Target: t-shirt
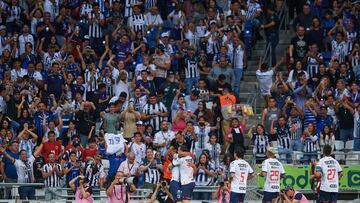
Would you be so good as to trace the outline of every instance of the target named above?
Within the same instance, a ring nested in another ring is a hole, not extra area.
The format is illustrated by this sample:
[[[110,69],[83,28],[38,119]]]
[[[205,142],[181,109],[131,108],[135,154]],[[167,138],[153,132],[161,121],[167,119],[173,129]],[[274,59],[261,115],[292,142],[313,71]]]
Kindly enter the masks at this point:
[[[274,72],[271,68],[271,70],[264,72],[263,72],[259,70],[256,71],[256,75],[259,83],[261,93],[264,95],[270,95],[270,91],[273,83],[272,78],[274,74]]]
[[[109,154],[113,154],[117,153],[120,154],[124,153],[125,148],[124,145],[127,141],[123,138],[122,134],[117,134],[105,133],[105,140],[107,147],[106,153]]]
[[[236,175],[235,176],[231,183],[231,191],[237,193],[246,193],[247,183],[248,175],[253,173],[254,172],[249,163],[244,160],[240,159],[236,160],[234,160],[234,161],[230,163],[230,173],[234,173]]]
[[[35,160],[35,158],[32,154],[28,159],[27,161],[23,161],[18,159],[15,159],[14,165],[15,165],[17,173],[18,179],[18,183],[33,183],[34,181],[33,164]]]
[[[337,160],[329,156],[328,156],[319,160],[319,161],[316,167],[316,172],[320,172],[322,174],[321,177],[321,183],[320,190],[326,192],[338,192],[339,188],[339,177],[338,173],[343,171]]]
[[[6,157],[5,156],[2,160],[2,161],[4,164],[5,175],[9,178],[13,179],[17,179],[17,174],[15,165]],[[19,159],[19,157],[20,153],[15,153],[9,150],[5,151],[12,157],[15,159]]]
[[[293,52],[293,57],[296,59],[303,59],[305,57],[308,50],[308,42],[305,36],[301,39],[297,36],[296,35],[293,39],[292,37],[291,43],[293,46],[294,47]]]
[[[188,163],[192,163],[193,162],[193,158],[190,156],[185,156],[187,157],[178,158],[176,164],[176,160],[173,160],[173,163],[176,165],[181,166],[179,167],[180,173],[180,177],[181,185],[186,185],[191,183],[195,181],[193,176],[194,172],[193,168],[190,166],[188,166]]]
[[[281,175],[285,174],[284,168],[282,164],[277,159],[271,158],[267,158],[262,164],[262,171],[267,173],[265,179],[264,191],[269,192],[280,192],[280,181]]]

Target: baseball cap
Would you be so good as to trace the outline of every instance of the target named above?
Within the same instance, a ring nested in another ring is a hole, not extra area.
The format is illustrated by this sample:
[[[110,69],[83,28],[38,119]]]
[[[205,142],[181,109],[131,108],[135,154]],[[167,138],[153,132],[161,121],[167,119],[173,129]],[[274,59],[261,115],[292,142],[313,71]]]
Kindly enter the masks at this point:
[[[209,23],[209,25],[214,24],[216,24],[216,21],[214,20],[210,20]]]
[[[85,35],[84,38],[85,40],[89,40],[90,38],[90,36],[89,35]]]
[[[162,44],[158,44],[157,47],[159,49],[162,51],[166,50],[165,49],[165,46]]]
[[[168,71],[167,74],[167,76],[174,75],[176,74],[172,71]]]
[[[136,125],[143,125],[143,122],[142,121],[138,121],[137,120]]]
[[[276,152],[275,148],[270,146],[270,147],[267,148],[267,152],[269,152],[275,155],[276,153]]]
[[[169,37],[169,32],[163,32],[161,35],[161,37]]]

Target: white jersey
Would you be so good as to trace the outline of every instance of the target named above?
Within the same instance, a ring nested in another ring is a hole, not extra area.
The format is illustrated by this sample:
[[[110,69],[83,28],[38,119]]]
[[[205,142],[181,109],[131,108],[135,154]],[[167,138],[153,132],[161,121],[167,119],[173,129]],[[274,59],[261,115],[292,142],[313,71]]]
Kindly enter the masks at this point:
[[[256,71],[256,74],[262,95],[270,95],[271,93],[271,88],[273,83],[273,79],[274,71],[271,69],[268,71],[263,72],[259,70]]]
[[[125,147],[124,145],[127,141],[123,138],[122,134],[117,134],[105,133],[105,137],[106,147],[107,145],[106,153],[111,155],[112,154],[116,154],[114,153],[120,154],[124,153],[125,149]]]
[[[154,137],[153,143],[156,144],[170,143],[175,137],[175,133],[173,131],[169,130],[165,132],[161,131],[157,132]],[[160,148],[160,152],[162,156],[166,156],[164,155],[166,154],[168,145],[167,146]]]
[[[188,163],[193,163],[193,158],[190,156],[185,156],[187,157],[178,158],[175,162],[178,167],[179,165],[180,175],[181,185],[185,185],[189,184],[193,182],[195,182],[194,177],[194,169],[190,166],[188,166]],[[174,161],[173,162],[174,164]]]
[[[267,173],[265,179],[264,191],[269,192],[280,192],[280,183],[281,175],[284,174],[285,174],[284,168],[280,161],[274,158],[267,158],[262,164],[262,171]]]
[[[136,158],[136,162],[141,163],[144,158],[145,160],[146,150],[146,145],[143,143],[138,143],[140,144],[134,143],[133,142],[129,144],[129,151],[134,153]]]
[[[248,175],[253,173],[254,172],[249,163],[244,160],[240,159],[236,160],[235,160],[230,163],[230,173],[234,173],[235,174],[234,178],[231,182],[231,192],[240,193],[246,193],[247,183]]]
[[[343,171],[337,160],[329,156],[320,159],[316,167],[316,172],[320,172],[322,174],[321,177],[321,183],[320,190],[326,192],[338,192],[339,188],[339,177],[338,173]]]
[[[171,175],[172,175],[171,181],[175,181],[180,182],[180,167],[178,155],[177,155],[175,159],[172,160],[172,166],[173,166],[171,171]]]

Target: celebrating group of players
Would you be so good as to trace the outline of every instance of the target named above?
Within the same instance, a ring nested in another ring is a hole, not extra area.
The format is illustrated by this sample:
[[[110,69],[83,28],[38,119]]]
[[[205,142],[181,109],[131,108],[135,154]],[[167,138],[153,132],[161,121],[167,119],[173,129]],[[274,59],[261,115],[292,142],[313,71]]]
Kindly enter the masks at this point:
[[[231,172],[230,181],[230,202],[233,203],[244,202],[247,186],[247,181],[257,175],[265,177],[265,181],[263,199],[263,203],[273,203],[277,201],[287,203],[304,203],[308,202],[307,198],[301,193],[294,190],[292,186],[287,186],[282,191],[280,188],[280,179],[286,177],[286,173],[281,162],[276,159],[275,155],[276,153],[274,147],[269,147],[267,151],[267,159],[262,164],[261,173],[257,174],[245,160],[243,160],[243,153],[240,151],[235,151],[234,154],[235,159],[230,166],[230,174]],[[324,145],[323,156],[316,164],[316,170],[311,178],[316,179],[320,190],[315,197],[319,203],[333,203],[337,202],[337,198],[339,187],[339,181],[343,174],[342,169],[338,162],[331,155],[332,146]]]

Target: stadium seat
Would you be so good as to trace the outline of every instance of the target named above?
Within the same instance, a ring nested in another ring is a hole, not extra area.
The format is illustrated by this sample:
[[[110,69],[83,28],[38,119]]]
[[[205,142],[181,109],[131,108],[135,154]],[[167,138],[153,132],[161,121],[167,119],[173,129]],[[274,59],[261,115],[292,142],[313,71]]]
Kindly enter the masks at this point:
[[[343,151],[344,149],[344,142],[340,140],[335,140],[335,151]]]
[[[360,152],[355,151],[351,151],[347,153],[346,156],[346,165],[360,165]]]
[[[339,161],[344,161],[345,159],[345,153],[341,151],[336,151],[335,155],[335,159]]]
[[[352,140],[348,140],[345,145],[345,150],[346,152],[351,151],[353,150],[354,146],[354,141]]]
[[[299,151],[293,151],[293,160],[294,164],[300,164],[300,163],[303,158],[303,152]]]
[[[105,170],[108,170],[110,165],[110,164],[108,159],[102,159],[102,163],[104,167]]]

